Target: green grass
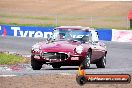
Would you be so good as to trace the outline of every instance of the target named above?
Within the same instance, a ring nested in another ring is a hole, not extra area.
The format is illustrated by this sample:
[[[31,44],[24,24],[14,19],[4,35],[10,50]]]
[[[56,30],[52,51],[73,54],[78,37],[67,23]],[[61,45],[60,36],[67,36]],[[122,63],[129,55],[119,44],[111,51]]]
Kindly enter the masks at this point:
[[[14,55],[12,54],[0,53],[0,65],[10,65],[20,63],[27,63],[27,59],[20,56]]]
[[[23,24],[12,22],[8,23],[1,21],[0,20],[0,25],[4,25],[17,26],[36,26],[49,27],[55,27],[63,25],[66,25],[64,24],[56,24],[58,25],[54,24]],[[126,29],[127,30],[132,30],[132,28],[121,27],[117,27],[107,26],[90,26],[88,27],[99,28],[109,28],[122,30]]]
[[[73,25],[77,23],[78,26],[78,23],[76,22],[80,22],[80,25],[85,26],[89,26],[90,28],[89,24],[90,25],[91,18],[90,16],[86,17],[85,16],[81,17],[82,16],[75,17],[77,16],[73,17],[75,16],[66,16],[62,17],[64,16],[57,17],[57,21],[55,16],[43,16],[39,17],[33,16],[24,16],[14,15],[0,14],[0,19],[1,17],[0,24],[0,25],[4,25],[19,26],[42,26],[47,27],[51,26],[49,27],[54,27],[62,25],[67,25],[67,23],[68,21],[68,24]],[[97,28],[110,28],[122,30],[122,29],[125,30],[123,29],[128,30],[132,30],[132,28],[128,28],[127,26],[121,26],[127,23],[123,22],[127,20],[126,19],[125,17],[120,17],[120,16],[118,17],[93,17],[94,21],[93,22],[92,27]],[[31,19],[35,19],[31,22],[33,23],[28,22],[24,22],[24,23],[18,21],[23,19],[27,19],[29,20]],[[109,22],[112,24],[105,24],[104,26],[103,22],[109,23]],[[102,25],[99,24],[98,26],[99,21],[100,22],[102,22]],[[20,18],[21,19],[13,20],[16,18]],[[118,24],[113,26],[112,23],[115,24],[117,23]],[[34,23],[33,21],[37,22],[39,23]],[[38,22],[41,20],[43,22]],[[88,24],[85,23],[87,22]],[[84,21],[84,25],[83,23]],[[120,26],[119,24],[120,22]]]
[[[0,25],[5,25],[18,26],[39,26],[50,27],[48,26],[53,27],[55,27],[59,25],[53,24],[27,24],[29,23],[25,24],[22,24],[14,22],[7,23],[2,21],[0,21]]]
[[[5,18],[19,18],[30,19],[43,20],[55,20],[55,17],[50,17],[46,16],[42,17],[30,16],[24,16],[12,15],[8,15],[0,14],[0,17]]]
[[[0,14],[0,17],[5,18],[19,18],[30,19],[43,20],[53,21],[57,19],[55,18],[58,16],[42,16],[44,17],[40,16],[42,17],[32,16],[24,16],[12,15],[8,15]],[[84,19],[84,17],[73,17],[75,16],[67,17],[62,17],[64,16],[60,17],[59,19],[66,20],[77,20]]]

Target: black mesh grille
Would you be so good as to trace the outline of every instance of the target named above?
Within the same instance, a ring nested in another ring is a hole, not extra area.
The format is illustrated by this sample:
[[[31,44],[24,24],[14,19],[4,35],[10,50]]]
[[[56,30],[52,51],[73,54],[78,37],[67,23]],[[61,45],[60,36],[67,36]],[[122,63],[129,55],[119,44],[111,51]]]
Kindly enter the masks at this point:
[[[68,55],[64,53],[51,52],[47,52],[49,53],[42,53],[42,57],[44,58],[55,59],[62,59],[63,60],[68,58]]]

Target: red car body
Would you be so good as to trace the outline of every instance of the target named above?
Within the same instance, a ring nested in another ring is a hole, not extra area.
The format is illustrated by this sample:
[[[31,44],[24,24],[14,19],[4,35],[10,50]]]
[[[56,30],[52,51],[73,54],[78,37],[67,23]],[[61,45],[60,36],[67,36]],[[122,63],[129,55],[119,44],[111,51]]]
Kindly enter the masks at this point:
[[[101,59],[103,58],[105,59],[107,52],[106,47],[104,43],[99,41],[92,41],[89,37],[87,42],[78,41],[73,39],[55,40],[52,38],[48,40],[50,41],[45,41],[35,44],[38,48],[36,51],[35,48],[32,48],[31,53],[32,53],[31,58],[31,63],[32,67],[34,70],[38,70],[41,69],[42,65],[45,64],[50,64],[54,67],[52,68],[60,68],[60,66],[77,66],[81,65],[81,64],[87,57],[89,52],[90,54],[89,58],[90,56],[89,64],[94,64],[98,65],[97,67],[105,67],[106,59],[105,62]],[[55,29],[59,31],[62,30],[78,30],[91,32],[94,29],[90,30],[92,29],[85,27],[80,27],[76,26],[72,27],[66,26],[61,26],[63,27],[58,27]],[[103,66],[101,66],[100,62],[101,63],[104,63]],[[96,32],[95,29],[94,32]],[[78,38],[81,39],[83,38]]]

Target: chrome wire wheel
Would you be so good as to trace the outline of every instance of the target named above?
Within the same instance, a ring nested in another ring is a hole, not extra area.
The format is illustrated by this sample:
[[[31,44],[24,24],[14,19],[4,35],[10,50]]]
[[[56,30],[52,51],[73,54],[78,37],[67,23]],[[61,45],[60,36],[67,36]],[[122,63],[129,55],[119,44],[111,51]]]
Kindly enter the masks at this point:
[[[102,60],[103,60],[103,64],[105,67],[106,63],[106,56],[104,56]]]
[[[90,66],[90,57],[91,57],[90,53],[86,56],[87,62],[86,63],[86,67],[89,68]]]
[[[90,62],[91,56],[91,52],[88,52],[86,56],[86,57],[82,63],[83,64],[81,64],[83,69],[86,69],[90,67]]]

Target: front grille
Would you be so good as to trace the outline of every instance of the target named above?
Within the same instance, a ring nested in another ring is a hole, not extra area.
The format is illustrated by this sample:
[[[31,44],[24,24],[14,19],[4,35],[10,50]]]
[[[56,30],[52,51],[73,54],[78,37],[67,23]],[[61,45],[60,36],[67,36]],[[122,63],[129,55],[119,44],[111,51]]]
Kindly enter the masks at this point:
[[[64,53],[51,52],[46,52],[48,53],[42,53],[41,57],[42,55],[42,58],[55,59],[59,59],[63,60],[68,58],[68,55]]]

